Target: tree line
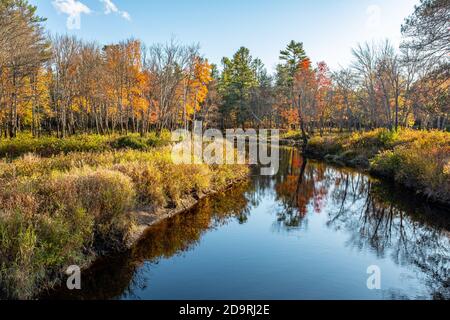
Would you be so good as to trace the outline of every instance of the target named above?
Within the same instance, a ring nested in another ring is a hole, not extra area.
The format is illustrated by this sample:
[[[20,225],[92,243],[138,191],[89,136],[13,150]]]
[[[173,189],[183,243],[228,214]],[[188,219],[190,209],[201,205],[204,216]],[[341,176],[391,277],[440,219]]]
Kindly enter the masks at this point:
[[[30,130],[36,136],[43,134],[55,134],[62,138],[77,133],[92,132],[100,134],[138,132],[145,135],[148,131],[185,125],[193,119],[206,99],[208,85],[211,81],[211,65],[201,56],[197,45],[181,45],[174,41],[147,47],[138,40],[130,39],[116,44],[101,46],[95,42],[87,42],[68,35],[47,36],[42,25],[45,19],[36,16],[36,7],[30,5],[24,0],[1,0],[0,13],[0,130],[3,137],[15,137],[19,131]]]
[[[209,63],[201,53],[199,45],[185,45],[173,40],[166,43],[147,46],[138,40],[132,39],[104,46],[65,35],[48,35],[44,28],[45,19],[36,15],[36,7],[23,0],[0,0],[0,136],[10,138],[22,131],[30,131],[35,136],[52,134],[63,137],[80,133],[110,134],[116,132],[145,134],[152,130],[188,128],[194,119],[203,120],[208,127],[274,127],[300,130],[305,141],[310,134],[330,129],[359,130],[383,127],[393,129],[408,127],[447,130],[449,117],[449,66],[450,40],[448,35],[450,6],[446,0],[424,0],[406,20],[402,28],[404,38],[400,52],[388,41],[378,44],[362,44],[353,49],[354,62],[346,69],[331,71],[325,62],[314,64],[303,48],[303,42],[292,41],[280,52],[279,63],[273,75],[269,73],[260,59],[252,57],[249,49],[242,47],[232,57],[223,59],[220,67]]]
[[[371,43],[360,44],[352,50],[353,62],[349,67],[334,71],[330,70],[325,62],[320,62],[314,65],[306,53],[301,42],[292,41],[280,53],[279,62],[274,75],[269,75],[262,65],[260,59],[253,59],[247,48],[241,48],[231,59],[226,58],[222,61],[223,71],[219,79],[220,107],[223,114],[222,120],[229,126],[259,125],[291,129],[300,129],[305,140],[309,134],[328,129],[351,130],[366,130],[382,127],[396,130],[400,127],[447,130],[449,123],[450,102],[449,98],[450,68],[448,58],[450,54],[450,41],[448,31],[450,27],[450,2],[440,0],[422,0],[411,16],[406,19],[402,27],[403,39],[400,50],[396,50],[391,42]]]

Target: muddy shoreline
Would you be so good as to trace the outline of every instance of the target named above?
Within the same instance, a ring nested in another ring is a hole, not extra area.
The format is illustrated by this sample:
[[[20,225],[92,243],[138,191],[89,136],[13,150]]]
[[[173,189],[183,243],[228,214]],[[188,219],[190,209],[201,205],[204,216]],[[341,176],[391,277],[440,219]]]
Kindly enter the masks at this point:
[[[198,194],[192,194],[182,199],[176,208],[153,208],[149,207],[133,211],[131,214],[135,221],[135,225],[125,241],[126,249],[132,248],[145,234],[146,230],[152,226],[172,217],[187,212],[193,208],[202,200],[220,193],[225,192],[235,186],[248,180],[249,176],[248,173],[228,183],[225,187],[218,190],[210,190],[204,191]]]

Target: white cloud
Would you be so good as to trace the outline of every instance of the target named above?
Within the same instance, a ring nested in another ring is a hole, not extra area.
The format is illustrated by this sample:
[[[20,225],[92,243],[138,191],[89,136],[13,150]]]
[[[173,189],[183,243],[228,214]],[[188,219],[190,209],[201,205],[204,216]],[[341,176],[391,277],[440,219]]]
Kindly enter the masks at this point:
[[[59,13],[62,13],[68,15],[67,22],[67,29],[81,29],[81,14],[91,14],[91,9],[81,2],[76,0],[53,0],[53,5]]]
[[[125,11],[122,12],[122,17],[127,20],[131,21],[131,17],[129,13]]]
[[[117,13],[119,11],[116,5],[110,0],[100,0],[103,4],[104,2],[105,9],[104,13],[107,14],[109,14],[113,12]]]
[[[128,12],[119,10],[117,6],[111,1],[113,0],[100,0],[104,5],[104,13],[107,15],[113,13],[119,14],[121,16],[125,19],[127,20],[131,20],[131,17],[129,13]]]

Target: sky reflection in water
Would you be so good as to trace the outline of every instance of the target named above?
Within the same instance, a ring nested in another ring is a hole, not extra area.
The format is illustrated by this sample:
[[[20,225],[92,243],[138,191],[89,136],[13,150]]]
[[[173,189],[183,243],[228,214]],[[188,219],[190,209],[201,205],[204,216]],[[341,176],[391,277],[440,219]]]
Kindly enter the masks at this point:
[[[177,216],[149,229],[145,238],[128,253],[102,261],[83,275],[83,289],[79,292],[59,292],[56,298],[95,299],[277,299],[450,299],[449,278],[450,237],[448,213],[425,205],[411,195],[353,170],[332,167],[320,162],[304,161],[296,149],[282,148],[280,173],[275,177],[254,176],[251,181],[213,199],[204,200],[193,212]],[[381,290],[368,290],[366,283],[369,276],[366,272],[370,264],[381,267]]]

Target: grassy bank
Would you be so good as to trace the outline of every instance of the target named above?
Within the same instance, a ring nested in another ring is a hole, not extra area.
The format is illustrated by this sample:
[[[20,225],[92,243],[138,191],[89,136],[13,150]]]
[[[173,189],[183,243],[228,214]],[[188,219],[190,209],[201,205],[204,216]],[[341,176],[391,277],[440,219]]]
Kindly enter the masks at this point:
[[[13,298],[31,298],[40,291],[53,286],[61,280],[67,267],[71,265],[86,266],[98,255],[123,249],[128,236],[135,225],[132,211],[139,209],[176,208],[184,197],[211,190],[221,190],[231,183],[246,176],[248,167],[242,166],[174,165],[171,160],[169,147],[161,147],[148,152],[129,150],[63,154],[46,159],[36,155],[27,155],[12,161],[0,161],[0,287],[3,295]]]
[[[152,132],[143,137],[138,134],[121,135],[117,134],[109,135],[94,135],[92,134],[71,136],[63,139],[52,136],[32,137],[31,134],[23,133],[19,134],[17,138],[11,139],[0,139],[0,158],[16,158],[31,153],[45,157],[61,154],[66,154],[74,152],[100,152],[125,149],[131,149],[144,151],[152,148],[164,146],[169,144],[171,139],[171,135],[169,131],[164,131],[160,134]]]
[[[337,134],[321,137],[313,137],[304,151],[310,156],[324,159],[337,163],[370,170],[374,174],[388,178],[411,189],[433,201],[439,202],[450,205],[450,133],[437,131],[402,130],[395,132],[383,129],[379,129],[370,132],[347,134]]]

